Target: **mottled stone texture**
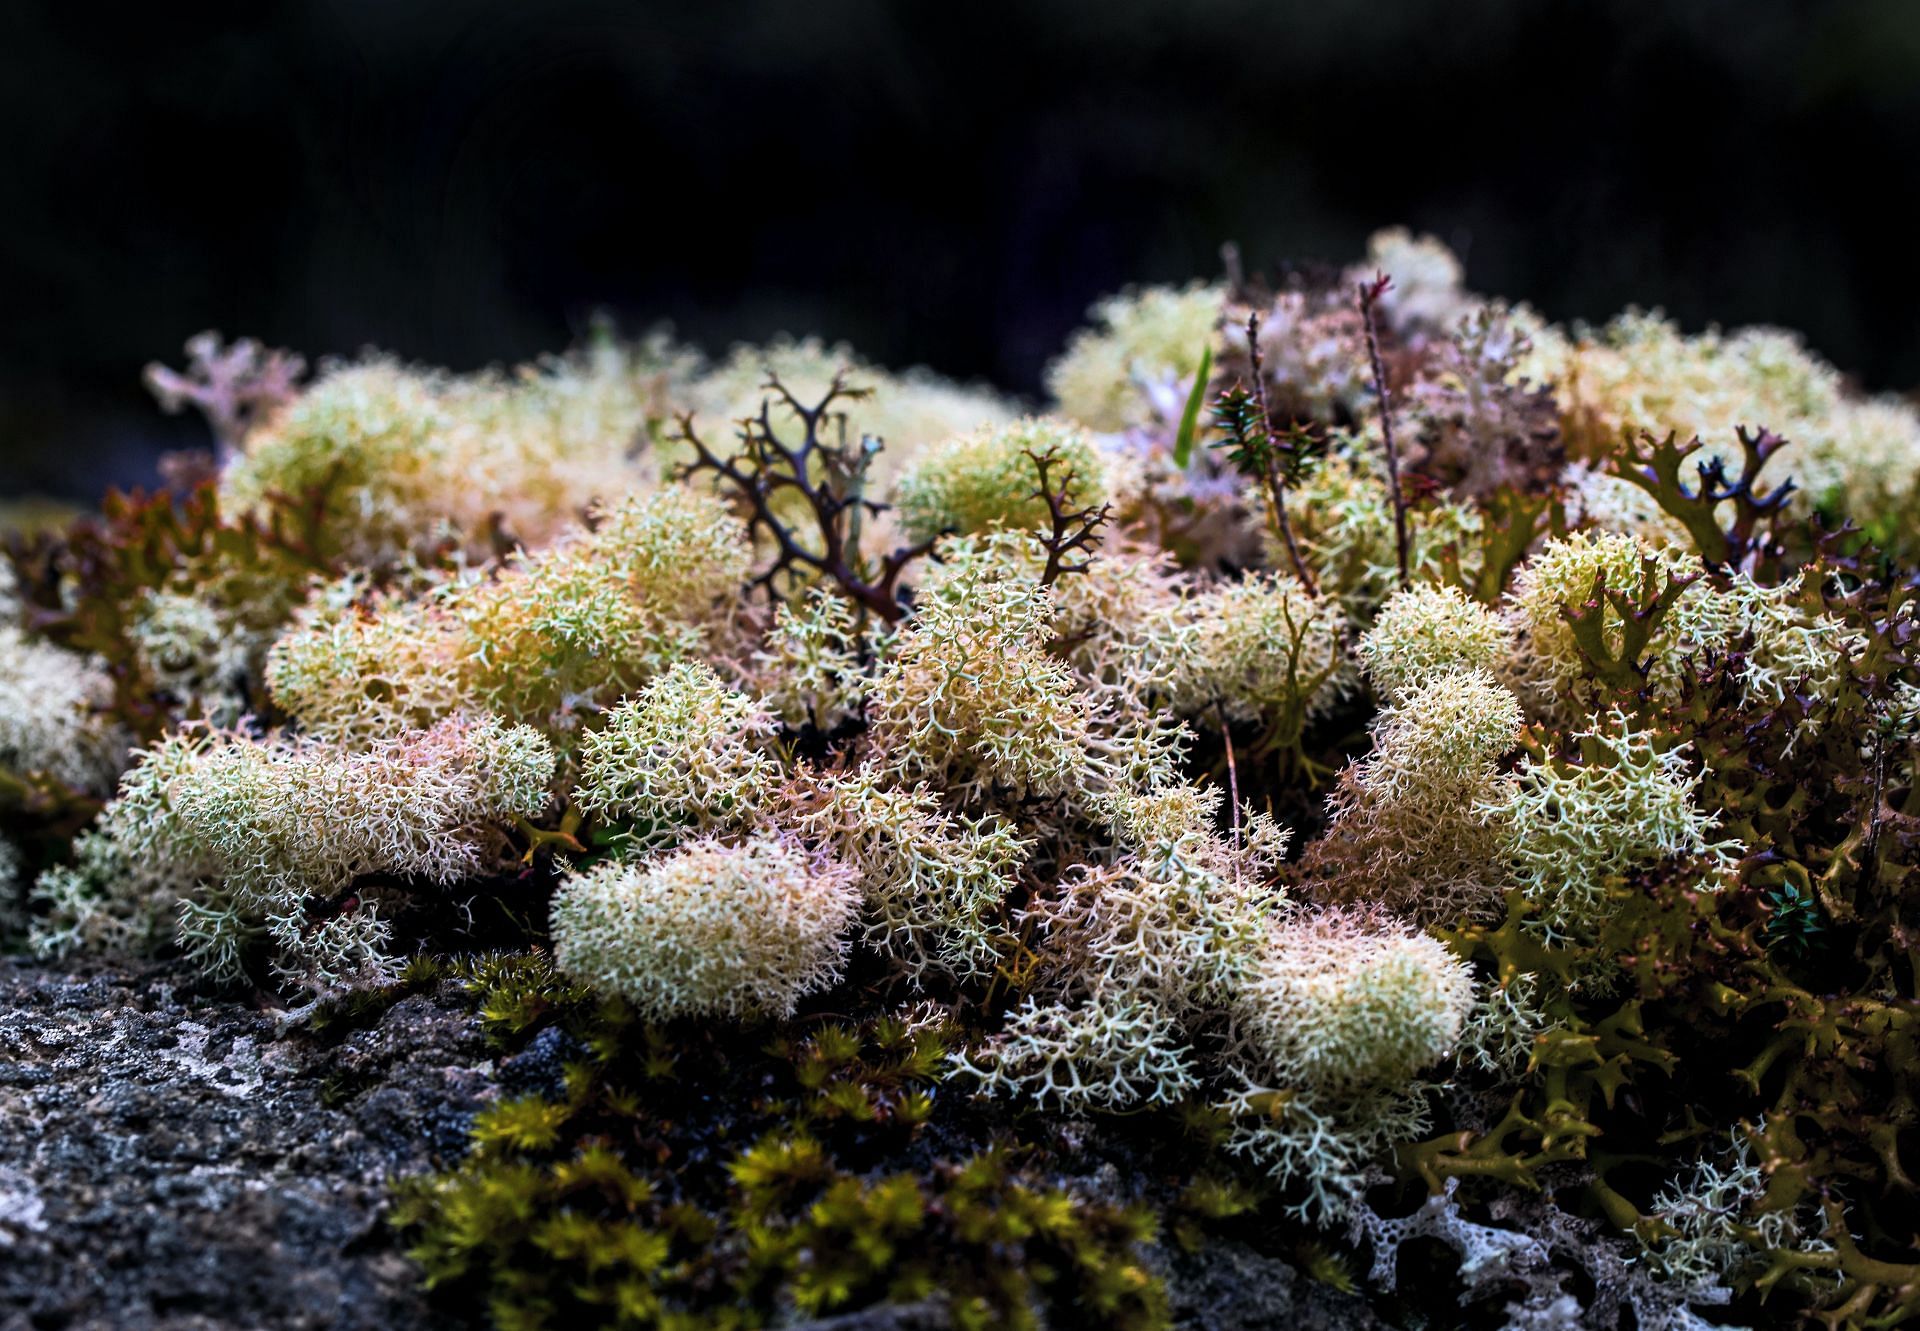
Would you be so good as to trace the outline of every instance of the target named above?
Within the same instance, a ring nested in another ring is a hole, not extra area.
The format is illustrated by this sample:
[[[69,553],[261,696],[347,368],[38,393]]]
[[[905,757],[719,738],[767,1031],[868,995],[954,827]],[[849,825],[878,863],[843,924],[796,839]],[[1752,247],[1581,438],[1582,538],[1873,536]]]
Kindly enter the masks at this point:
[[[1368,1331],[1387,1326],[1361,1297],[1341,1293],[1301,1274],[1285,1262],[1238,1243],[1216,1241],[1195,1254],[1177,1254],[1166,1274],[1172,1311],[1177,1326],[1198,1331]]]
[[[45,967],[0,960],[0,1331],[259,1331],[270,1328],[406,1331],[456,1325],[446,1309],[429,1305],[382,1222],[386,1179],[448,1162],[463,1151],[470,1112],[496,1089],[496,1065],[474,1019],[455,1002],[420,995],[400,1000],[365,1028],[318,1037],[305,1030],[284,1031],[261,1005],[196,994],[179,968]],[[1280,1261],[1226,1242],[1196,1255],[1164,1253],[1164,1271],[1178,1324],[1193,1331],[1284,1327],[1312,1331],[1379,1326],[1363,1302],[1314,1284]],[[510,1094],[559,1092],[559,1068],[571,1053],[556,1030],[498,1068],[497,1082]],[[831,1318],[819,1326],[872,1331],[936,1328],[948,1322],[938,1302]],[[1122,1172],[1109,1169],[1083,1185],[1128,1193]]]
[[[387,1176],[428,1166],[463,1145],[467,1115],[492,1085],[488,1050],[469,1016],[426,997],[406,998],[374,1024],[330,1043],[304,1034],[278,1035],[273,1017],[243,1002],[190,996],[181,973],[165,970],[68,972],[0,962],[0,1329],[121,1329],[362,1328],[384,1330],[446,1325],[421,1299],[412,1270],[380,1223]]]

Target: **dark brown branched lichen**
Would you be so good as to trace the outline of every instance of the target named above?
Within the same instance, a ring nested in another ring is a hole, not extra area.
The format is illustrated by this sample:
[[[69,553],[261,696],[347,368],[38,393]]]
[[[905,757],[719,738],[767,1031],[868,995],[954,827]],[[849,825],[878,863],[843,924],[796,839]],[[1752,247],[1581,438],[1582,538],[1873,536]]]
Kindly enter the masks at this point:
[[[867,476],[880,441],[864,438],[849,443],[845,415],[834,406],[858,400],[869,390],[852,388],[838,372],[824,394],[810,403],[797,398],[776,375],[769,377],[759,415],[738,422],[739,453],[723,456],[698,435],[691,412],[681,416],[679,439],[695,449],[695,459],[683,468],[683,479],[710,474],[747,510],[750,529],[774,545],[774,558],[753,582],[772,594],[822,577],[863,610],[892,624],[906,613],[900,601],[900,576],[933,548],[932,538],[887,551],[870,570],[860,550],[861,518],[883,514],[887,506],[866,497]],[[799,422],[799,439],[783,441],[772,416],[777,402]]]

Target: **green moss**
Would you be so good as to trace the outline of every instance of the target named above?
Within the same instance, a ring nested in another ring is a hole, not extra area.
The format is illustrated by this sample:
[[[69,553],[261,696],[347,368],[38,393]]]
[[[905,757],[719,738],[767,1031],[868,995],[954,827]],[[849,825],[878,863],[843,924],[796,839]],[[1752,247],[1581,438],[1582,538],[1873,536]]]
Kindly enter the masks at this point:
[[[475,1116],[470,1157],[449,1171],[401,1181],[393,1219],[433,1290],[454,1301],[484,1307],[496,1327],[529,1328],[592,1322],[618,1327],[763,1327],[786,1307],[818,1316],[881,1303],[945,1298],[959,1327],[1090,1326],[1149,1329],[1167,1324],[1166,1296],[1145,1261],[1158,1226],[1148,1209],[1116,1206],[1043,1181],[1023,1164],[1031,1152],[949,1122],[936,1145],[934,1127],[951,1032],[885,1016],[860,1022],[798,1020],[742,1038],[694,1025],[639,1025],[620,1003],[599,1001],[554,973],[542,957],[487,955],[463,966],[465,988],[494,1038],[512,1050],[552,1024],[584,1053],[567,1066],[565,1099],[505,1098]]]
[[[339,1039],[352,1032],[373,1027],[394,1004],[409,996],[432,991],[444,981],[458,974],[458,967],[448,960],[423,953],[409,959],[393,984],[377,988],[349,990],[321,1001],[308,1019],[307,1027],[313,1034],[330,1041]]]

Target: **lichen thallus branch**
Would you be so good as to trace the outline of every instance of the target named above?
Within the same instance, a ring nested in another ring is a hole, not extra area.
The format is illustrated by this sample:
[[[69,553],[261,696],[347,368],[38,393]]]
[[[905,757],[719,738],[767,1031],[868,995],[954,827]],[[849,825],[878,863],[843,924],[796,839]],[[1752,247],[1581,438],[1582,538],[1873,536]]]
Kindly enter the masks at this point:
[[[749,583],[778,600],[782,578],[792,583],[810,573],[828,581],[858,607],[892,625],[907,614],[900,579],[910,565],[933,552],[943,532],[893,549],[874,562],[861,551],[862,518],[884,514],[890,506],[867,497],[868,473],[883,443],[871,435],[849,442],[846,415],[836,404],[866,397],[871,390],[849,386],[845,371],[836,372],[827,390],[811,404],[801,399],[771,370],[759,412],[736,422],[740,452],[724,457],[698,434],[691,411],[679,414],[677,440],[693,448],[696,457],[678,470],[679,480],[710,472],[745,507],[750,531],[765,534],[775,548],[772,563]],[[1056,476],[1061,460],[1057,447],[1027,452],[1038,475],[1033,496],[1048,505],[1048,529],[1038,537],[1047,554],[1040,585],[1088,568],[1097,532],[1111,518],[1111,504],[1076,506],[1071,499],[1078,476],[1069,465]],[[776,406],[791,412],[800,430],[798,441],[784,441],[773,423]],[[784,491],[797,497],[798,505],[782,505]],[[827,443],[828,429],[839,437]]]
[[[1112,515],[1112,503],[1073,507],[1068,497],[1075,492],[1077,474],[1069,465],[1056,482],[1051,472],[1060,461],[1059,448],[1050,447],[1042,452],[1026,449],[1026,456],[1033,461],[1037,473],[1038,485],[1032,496],[1043,501],[1048,507],[1048,531],[1038,537],[1047,557],[1040,579],[1040,586],[1049,587],[1063,574],[1084,573],[1092,562],[1096,534]],[[1079,559],[1069,558],[1077,551]]]
[[[1370,366],[1380,406],[1381,424],[1388,475],[1388,490],[1394,513],[1396,556],[1400,586],[1409,586],[1409,545],[1405,495],[1401,484],[1399,458],[1394,428],[1389,384],[1380,355],[1375,306],[1391,287],[1391,278],[1380,272],[1372,281],[1358,284],[1358,302],[1363,321]]]
[[[866,498],[867,473],[881,443],[869,436],[852,445],[846,438],[846,416],[835,404],[867,397],[870,390],[848,386],[844,372],[837,372],[823,395],[811,404],[801,399],[775,374],[769,373],[759,414],[741,419],[735,428],[742,447],[734,456],[721,456],[698,435],[691,411],[679,414],[677,439],[694,449],[696,457],[680,469],[681,480],[712,472],[748,510],[749,530],[766,536],[775,546],[774,560],[751,583],[776,598],[779,579],[793,580],[807,570],[826,579],[858,606],[892,625],[907,613],[900,596],[900,576],[911,563],[932,551],[934,538],[897,547],[870,565],[859,549],[862,516],[878,516],[888,506]],[[772,419],[776,404],[793,413],[801,436],[794,444],[782,439]],[[790,491],[804,510],[798,514],[782,511],[781,497]],[[813,542],[802,540],[795,521],[811,523]],[[829,444],[822,437],[828,427],[837,431],[838,439]]]
[[[1323,449],[1309,430],[1295,422],[1279,435],[1274,432],[1267,392],[1259,313],[1248,316],[1247,333],[1253,387],[1250,391],[1237,384],[1221,393],[1215,404],[1215,425],[1229,436],[1215,447],[1227,448],[1230,462],[1243,476],[1257,480],[1265,490],[1272,522],[1296,577],[1310,593],[1318,595],[1317,583],[1294,535],[1286,505],[1286,490],[1297,482],[1306,463]]]

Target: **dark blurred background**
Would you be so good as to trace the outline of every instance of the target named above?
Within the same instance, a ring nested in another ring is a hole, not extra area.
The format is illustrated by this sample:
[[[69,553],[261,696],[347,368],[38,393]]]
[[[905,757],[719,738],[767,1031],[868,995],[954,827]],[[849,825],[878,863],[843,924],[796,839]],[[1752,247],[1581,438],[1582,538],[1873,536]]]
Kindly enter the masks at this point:
[[[636,329],[663,319],[710,348],[784,329],[848,339],[881,364],[921,363],[1028,395],[1090,300],[1127,282],[1213,274],[1221,240],[1237,239],[1253,268],[1287,257],[1349,260],[1375,227],[1400,221],[1438,234],[1464,252],[1473,286],[1529,300],[1551,316],[1600,319],[1627,303],[1661,304],[1684,323],[1786,323],[1872,389],[1920,385],[1915,164],[1920,145],[1920,5],[1910,0],[1623,0],[1396,3],[1392,0],[986,0],[292,0],[105,7],[13,0],[0,18],[0,493],[82,494],[147,477],[159,451],[202,439],[197,420],[162,418],[137,382],[140,367],[206,326],[319,355],[374,345],[463,369],[562,347],[600,305]]]

